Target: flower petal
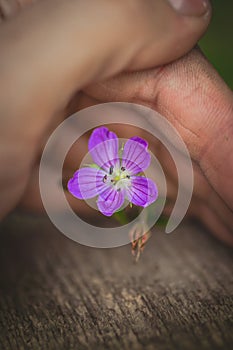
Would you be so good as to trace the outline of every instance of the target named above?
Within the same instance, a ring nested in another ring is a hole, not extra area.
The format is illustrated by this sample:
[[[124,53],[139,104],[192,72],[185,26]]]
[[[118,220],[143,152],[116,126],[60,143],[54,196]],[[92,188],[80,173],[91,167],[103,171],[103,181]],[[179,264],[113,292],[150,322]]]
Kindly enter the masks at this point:
[[[103,181],[103,179],[106,173],[103,171],[99,169],[93,168],[82,168],[77,171],[69,181],[67,187],[70,193],[76,197],[80,199],[86,199],[91,198],[96,196],[101,192],[103,191],[106,186],[106,185]]]
[[[125,192],[121,190],[122,191],[116,191],[113,187],[109,187],[106,191],[99,196],[97,203],[99,210],[106,216],[111,216],[119,209],[120,209],[124,202],[125,194]]]
[[[151,159],[150,154],[147,149],[148,149],[148,143],[144,140],[138,137],[131,137],[126,143],[124,147],[122,158],[122,167],[126,168],[128,172],[132,174],[136,174],[145,170],[150,164]]]
[[[90,137],[88,145],[89,150],[95,163],[105,170],[109,172],[110,167],[115,165],[119,162],[118,153],[119,142],[116,134],[110,131],[105,127],[99,127],[93,131]]]
[[[148,206],[156,200],[158,196],[158,190],[156,184],[150,179],[145,177],[137,176],[132,176],[131,179],[131,185],[127,190],[127,197],[130,202],[138,206],[146,207]]]

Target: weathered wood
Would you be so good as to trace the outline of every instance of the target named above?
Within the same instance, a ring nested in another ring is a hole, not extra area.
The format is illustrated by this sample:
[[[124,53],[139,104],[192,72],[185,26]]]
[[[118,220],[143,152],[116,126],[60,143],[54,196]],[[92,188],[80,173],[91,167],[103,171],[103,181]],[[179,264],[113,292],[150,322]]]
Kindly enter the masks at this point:
[[[57,232],[46,219],[13,216],[1,224],[0,267],[1,272],[0,319],[0,349],[52,349],[56,350],[71,349],[189,349],[231,349],[233,342],[233,262],[232,251],[194,225],[184,225],[171,235],[155,232],[138,265],[132,263],[129,246],[109,250],[88,248],[74,243]]]

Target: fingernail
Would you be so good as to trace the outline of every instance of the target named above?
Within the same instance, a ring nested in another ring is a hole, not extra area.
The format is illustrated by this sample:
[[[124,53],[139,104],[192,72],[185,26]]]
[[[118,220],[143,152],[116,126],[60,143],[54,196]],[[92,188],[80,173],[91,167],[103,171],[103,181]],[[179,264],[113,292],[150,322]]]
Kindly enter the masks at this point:
[[[210,7],[210,1],[208,0],[168,0],[168,1],[175,11],[182,15],[189,16],[201,16],[205,14],[209,11]]]

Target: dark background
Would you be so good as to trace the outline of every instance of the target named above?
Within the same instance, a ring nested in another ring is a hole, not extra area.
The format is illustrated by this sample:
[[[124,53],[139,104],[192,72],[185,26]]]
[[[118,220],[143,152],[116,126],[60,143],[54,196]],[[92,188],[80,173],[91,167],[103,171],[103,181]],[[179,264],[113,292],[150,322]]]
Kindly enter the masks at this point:
[[[233,23],[232,19],[233,15],[233,0],[212,0],[213,10],[213,16],[211,24],[207,32],[200,42],[200,47],[211,62],[229,86],[233,89],[233,42],[232,38],[233,32]]]

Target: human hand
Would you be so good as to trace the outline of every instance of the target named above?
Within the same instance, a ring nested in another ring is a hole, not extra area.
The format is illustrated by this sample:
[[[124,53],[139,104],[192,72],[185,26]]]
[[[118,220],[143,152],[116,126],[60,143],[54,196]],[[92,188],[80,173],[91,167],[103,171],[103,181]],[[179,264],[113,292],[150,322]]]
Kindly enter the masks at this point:
[[[1,182],[8,199],[7,204],[2,201],[2,205],[5,212],[12,208],[18,201],[25,188],[27,189],[22,202],[30,207],[41,205],[38,201],[39,194],[36,177],[37,167],[32,173],[32,163],[51,130],[67,115],[76,110],[92,104],[105,101],[133,101],[151,106],[167,117],[179,131],[187,145],[195,164],[195,191],[189,214],[198,218],[214,233],[227,242],[232,244],[232,194],[231,187],[232,165],[231,154],[232,144],[230,136],[232,132],[232,94],[213,69],[206,61],[199,52],[194,51],[180,60],[172,64],[138,74],[126,74],[100,85],[92,85],[73,99],[75,107],[67,110],[72,93],[76,88],[79,92],[83,85],[112,75],[118,71],[131,68],[138,68],[161,65],[175,58],[189,49],[208,24],[208,16],[193,19],[192,26],[197,25],[197,34],[190,25],[186,38],[181,41],[183,45],[180,52],[174,51],[174,46],[177,42],[175,36],[164,38],[156,27],[157,37],[153,47],[149,44],[148,62],[143,58],[136,58],[134,65],[126,64],[126,59],[118,59],[118,64],[124,61],[123,67],[112,68],[105,72],[101,63],[107,51],[103,55],[95,66],[97,70],[101,66],[101,72],[90,75],[87,79],[79,85],[78,73],[72,86],[55,89],[47,100],[41,85],[47,93],[49,89],[54,88],[55,84],[53,75],[48,75],[48,83],[42,79],[40,88],[36,89],[32,79],[38,82],[38,74],[41,70],[36,71],[24,62],[25,50],[22,54],[21,71],[25,72],[25,67],[29,70],[31,77],[30,83],[33,88],[26,101],[21,95],[17,96],[16,103],[17,108],[10,109],[9,115],[14,115],[13,111],[18,111],[14,117],[17,127],[22,123],[21,135],[13,128],[6,132],[8,148],[2,146],[2,155],[6,157],[5,151],[13,152],[13,159],[7,164],[10,168],[14,166],[14,157],[23,164],[22,169],[14,169],[14,175],[17,180],[12,187],[13,180],[5,168],[7,180]],[[160,152],[160,159],[169,175],[169,198],[174,201],[175,193],[174,187],[176,174],[162,148]],[[38,48],[38,69],[43,61],[43,54],[38,47],[38,42],[29,41],[31,48]],[[176,17],[175,25],[183,28],[191,18]],[[67,69],[64,62],[59,62],[63,68],[60,72],[59,78],[61,82],[68,83],[64,76]],[[18,72],[10,81],[13,85],[20,86],[22,78],[18,80]],[[160,51],[162,56],[152,54],[161,43],[165,44]],[[43,105],[35,104],[39,96],[44,101]],[[26,124],[28,120],[32,124],[33,130]],[[33,118],[27,119],[31,109]],[[26,142],[22,144],[23,136],[26,136]],[[223,154],[227,155],[228,163],[224,159]],[[220,127],[225,133],[219,134]],[[170,208],[166,207],[166,212],[170,213]],[[187,42],[191,36],[194,41]],[[87,72],[83,66],[82,73]],[[169,24],[174,25],[170,18]],[[182,35],[177,31],[176,36]],[[63,106],[59,103],[63,100]],[[85,79],[85,74],[81,75]]]
[[[24,193],[34,178],[33,170],[39,157],[43,146],[50,133],[68,114],[67,107],[75,92],[80,91],[89,84],[105,79],[123,71],[141,69],[159,65],[172,61],[191,49],[207,27],[210,17],[210,8],[202,5],[207,2],[190,0],[185,2],[196,6],[191,12],[191,7],[182,8],[182,16],[163,0],[131,0],[117,1],[99,0],[94,2],[89,0],[81,1],[50,0],[39,2],[32,6],[27,7],[17,15],[14,11],[15,1],[2,2],[2,13],[6,15],[13,10],[9,20],[3,21],[0,28],[0,46],[1,50],[0,65],[1,86],[0,105],[0,138],[1,142],[0,159],[1,163],[0,180],[1,201],[0,206],[0,217],[2,217],[18,204]],[[29,199],[34,200],[33,196],[28,192]]]

